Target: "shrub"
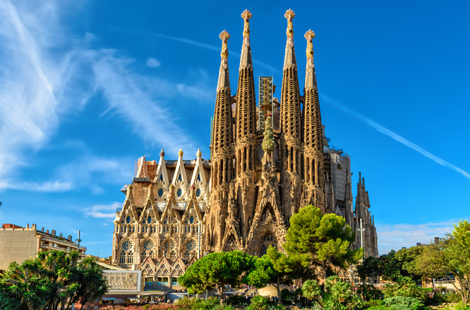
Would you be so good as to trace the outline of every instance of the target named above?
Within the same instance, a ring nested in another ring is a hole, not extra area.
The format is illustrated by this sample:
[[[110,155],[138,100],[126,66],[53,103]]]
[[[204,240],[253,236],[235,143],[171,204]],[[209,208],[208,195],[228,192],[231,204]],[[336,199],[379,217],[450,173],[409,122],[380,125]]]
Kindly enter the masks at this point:
[[[398,310],[418,310],[424,308],[424,306],[422,302],[416,298],[399,296],[395,296],[395,297],[386,298],[384,301],[384,305]]]
[[[363,299],[367,301],[375,299],[381,299],[383,295],[381,291],[377,289],[372,285],[362,285],[357,288],[357,292]]]
[[[281,302],[285,304],[292,304],[293,299],[295,302],[295,295],[293,294],[288,290],[287,289],[283,289],[281,292],[280,297]]]
[[[369,308],[383,306],[383,300],[373,299],[368,301],[367,301],[363,303],[364,308]]]
[[[250,305],[247,308],[247,310],[267,310],[268,308],[269,301],[268,298],[261,296],[257,296],[253,298],[252,297]]]
[[[400,277],[396,283],[386,285],[384,291],[384,298],[399,297],[409,297],[417,299],[421,302],[425,302],[427,295],[425,290],[417,286],[415,282],[409,277]]]
[[[369,310],[390,310],[391,308],[381,305],[377,306],[375,306],[367,308]]]
[[[235,306],[239,306],[243,307],[247,306],[249,302],[248,301],[244,296],[240,295],[231,295],[226,301],[227,304],[230,305]]]

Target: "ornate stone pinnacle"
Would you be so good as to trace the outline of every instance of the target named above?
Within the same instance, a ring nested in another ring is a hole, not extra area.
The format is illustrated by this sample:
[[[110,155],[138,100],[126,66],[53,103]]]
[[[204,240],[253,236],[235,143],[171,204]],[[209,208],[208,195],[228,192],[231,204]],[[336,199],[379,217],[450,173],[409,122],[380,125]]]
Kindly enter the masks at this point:
[[[315,33],[310,29],[305,33],[304,37],[308,40],[310,41],[315,37]]]
[[[312,58],[314,53],[313,50],[313,45],[312,40],[315,36],[315,34],[311,29],[307,31],[304,36],[307,40],[307,45],[306,54],[307,58]]]
[[[202,157],[202,153],[200,149],[201,148],[199,148],[196,154],[196,155],[198,158]]]
[[[180,157],[184,156],[182,155],[184,154],[182,149],[180,149],[178,153],[178,156]]]
[[[160,153],[160,157],[164,157],[165,155],[164,149],[162,148]]]
[[[284,16],[287,19],[288,23],[288,24],[287,28],[286,33],[288,37],[293,37],[293,26],[292,21],[295,16],[295,13],[290,9],[288,10],[287,10]]]
[[[225,30],[220,33],[219,37],[222,41],[222,48],[221,55],[222,59],[227,59],[228,57],[228,52],[227,41],[230,37],[229,33]]]
[[[244,29],[243,34],[244,36],[248,36],[250,34],[249,23],[249,19],[251,19],[252,15],[250,11],[249,10],[245,10],[241,15],[241,16],[244,20]]]

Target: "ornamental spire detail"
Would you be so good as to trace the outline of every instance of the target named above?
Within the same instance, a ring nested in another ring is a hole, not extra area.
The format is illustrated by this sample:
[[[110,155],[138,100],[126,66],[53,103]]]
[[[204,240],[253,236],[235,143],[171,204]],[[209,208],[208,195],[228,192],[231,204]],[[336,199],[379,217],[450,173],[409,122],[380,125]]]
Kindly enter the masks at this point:
[[[288,23],[286,32],[287,38],[285,53],[284,66],[284,70],[287,68],[292,67],[296,67],[296,62],[294,46],[293,37],[294,32],[293,29],[293,18],[295,17],[295,13],[290,9],[288,10],[287,10],[284,16],[287,20]]]
[[[248,67],[252,67],[252,59],[251,52],[250,39],[250,35],[249,20],[251,19],[252,15],[250,11],[246,10],[241,14],[241,16],[244,21],[243,42],[240,62],[240,66],[239,70],[241,70]]]
[[[230,34],[226,31],[225,30],[220,33],[219,37],[222,41],[221,62],[219,71],[219,75],[217,87],[217,92],[221,91],[222,90],[228,90],[230,93],[229,71],[228,66],[228,49],[227,42],[230,37]]]
[[[311,30],[310,30],[305,33],[304,37],[306,38],[307,42],[306,56],[307,58],[306,70],[305,85],[305,90],[307,90],[312,89],[317,90],[317,84],[316,80],[314,62],[313,57],[314,53],[313,48],[313,43],[312,43],[314,36],[315,38],[315,33]]]

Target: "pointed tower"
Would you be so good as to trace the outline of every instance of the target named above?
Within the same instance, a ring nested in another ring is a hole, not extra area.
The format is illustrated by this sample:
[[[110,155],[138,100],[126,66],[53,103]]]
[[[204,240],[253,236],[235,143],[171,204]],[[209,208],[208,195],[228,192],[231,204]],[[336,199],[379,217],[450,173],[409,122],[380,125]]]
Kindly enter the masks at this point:
[[[292,21],[295,15],[292,10],[287,10],[284,16],[287,20],[288,24],[286,33],[287,37],[284,62],[282,87],[281,94],[281,113],[280,117],[281,121],[281,133],[280,150],[282,161],[283,204],[284,212],[287,221],[293,213],[298,211],[300,203],[300,195],[298,194],[301,185],[302,149],[301,145],[302,141],[301,136],[301,107],[297,68],[293,38],[293,26]]]
[[[249,21],[252,15],[247,9],[241,15],[244,21],[243,42],[240,61],[238,87],[236,98],[236,143],[235,147],[237,183],[237,204],[239,209],[242,237],[245,238],[248,233],[248,229],[254,212],[255,196],[254,188],[256,149],[256,101],[250,41],[250,34]]]
[[[233,154],[233,125],[231,109],[232,99],[229,79],[228,58],[228,51],[227,42],[230,37],[229,33],[224,30],[219,36],[222,41],[221,63],[220,66],[214,117],[212,149],[211,160],[211,201],[209,231],[211,235],[209,238],[211,243],[209,246],[216,251],[220,248],[224,232],[225,219],[227,210],[228,186],[232,178]]]
[[[303,139],[304,149],[304,178],[306,185],[306,198],[308,202],[322,209],[323,212],[333,212],[333,210],[326,210],[324,195],[325,187],[323,173],[324,169],[323,146],[323,137],[321,117],[313,56],[313,45],[312,41],[315,36],[314,31],[310,30],[305,33],[305,37],[307,41],[307,47],[306,54],[307,58],[305,82],[304,97],[304,135]]]

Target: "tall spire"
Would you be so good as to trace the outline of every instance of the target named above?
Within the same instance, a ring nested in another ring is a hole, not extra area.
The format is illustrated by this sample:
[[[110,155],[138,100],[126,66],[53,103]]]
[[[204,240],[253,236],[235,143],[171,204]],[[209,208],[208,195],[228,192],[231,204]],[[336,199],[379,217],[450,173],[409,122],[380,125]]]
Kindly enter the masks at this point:
[[[251,19],[252,15],[250,11],[246,10],[241,14],[241,16],[244,21],[243,42],[240,62],[240,66],[239,70],[246,68],[252,67],[252,59],[250,41],[250,35],[249,20]]]
[[[230,37],[229,33],[225,30],[220,33],[219,37],[222,41],[221,62],[219,71],[219,75],[217,88],[217,92],[221,91],[222,90],[228,90],[230,93],[229,71],[228,66],[228,51],[227,42]]]
[[[317,88],[314,63],[313,57],[314,53],[313,49],[313,45],[312,41],[315,36],[315,33],[311,30],[310,30],[305,33],[305,37],[307,40],[307,45],[306,54],[307,60],[306,69],[305,86],[305,90],[313,89],[316,90]]]
[[[284,70],[287,68],[291,67],[296,68],[296,62],[294,46],[293,37],[294,32],[293,29],[293,23],[292,21],[295,16],[295,13],[290,9],[288,10],[287,10],[284,16],[287,20],[288,23],[286,32],[287,38],[285,53],[284,66]]]

